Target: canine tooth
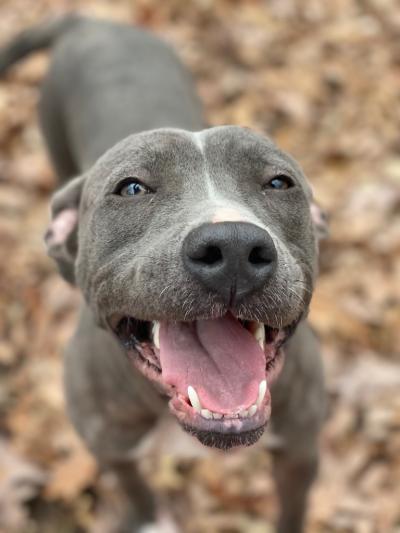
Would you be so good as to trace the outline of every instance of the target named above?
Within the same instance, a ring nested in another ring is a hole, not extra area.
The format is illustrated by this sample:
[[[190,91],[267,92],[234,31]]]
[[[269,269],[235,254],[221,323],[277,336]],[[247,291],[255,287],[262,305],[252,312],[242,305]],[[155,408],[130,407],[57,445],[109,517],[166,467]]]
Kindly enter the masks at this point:
[[[201,414],[204,418],[208,419],[212,419],[213,418],[213,414],[207,409],[201,409]]]
[[[253,334],[262,349],[264,349],[265,337],[265,329],[264,324],[260,323],[258,323],[256,328]]]
[[[223,415],[221,413],[217,413],[213,412],[212,414],[213,418],[218,420],[221,419],[222,419]]]
[[[255,404],[251,405],[251,406],[248,411],[250,417],[254,415],[256,413],[257,409],[257,405]]]
[[[248,410],[244,410],[240,412],[239,415],[239,416],[243,418],[247,418],[249,416],[249,412]]]
[[[196,411],[200,413],[202,411],[202,407],[198,396],[196,391],[195,390],[192,386],[188,386],[188,390],[187,391],[190,402],[192,406]]]
[[[262,380],[259,385],[259,389],[258,396],[256,404],[259,408],[261,404],[265,396],[265,395],[267,388],[267,382],[266,380]]]
[[[154,344],[158,349],[160,348],[159,341],[159,337],[160,323],[157,321],[156,320],[153,324],[153,340]]]

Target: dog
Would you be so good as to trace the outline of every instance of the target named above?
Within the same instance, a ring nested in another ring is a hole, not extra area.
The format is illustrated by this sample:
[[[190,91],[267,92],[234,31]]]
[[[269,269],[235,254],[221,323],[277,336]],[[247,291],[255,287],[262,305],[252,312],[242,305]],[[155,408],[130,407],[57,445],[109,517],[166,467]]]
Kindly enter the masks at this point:
[[[65,387],[69,414],[78,433],[103,467],[112,468],[132,504],[126,531],[137,531],[154,520],[154,500],[130,454],[161,417],[171,413],[186,431],[205,445],[226,450],[236,446],[250,446],[260,438],[267,424],[274,437],[274,470],[280,502],[279,533],[303,532],[307,495],[318,468],[318,435],[324,416],[324,385],[318,343],[306,320],[318,268],[318,241],[326,229],[326,221],[312,198],[312,191],[299,165],[265,136],[238,125],[207,128],[192,79],[168,45],[142,29],[70,14],[27,30],[0,52],[0,74],[32,51],[52,46],[52,62],[42,88],[39,110],[41,125],[51,159],[62,185],[51,201],[52,220],[45,237],[48,252],[67,281],[78,286],[83,295],[79,323],[65,353]]]

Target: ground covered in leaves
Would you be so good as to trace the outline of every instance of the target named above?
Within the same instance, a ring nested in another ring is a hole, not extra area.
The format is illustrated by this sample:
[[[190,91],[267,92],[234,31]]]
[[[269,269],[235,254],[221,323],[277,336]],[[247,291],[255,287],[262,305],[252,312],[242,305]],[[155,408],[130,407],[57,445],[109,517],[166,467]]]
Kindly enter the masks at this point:
[[[312,181],[317,199],[331,215],[331,238],[323,245],[320,278],[310,317],[322,340],[329,398],[329,412],[321,441],[322,459],[320,475],[312,494],[307,533],[400,533],[400,18],[400,9],[397,0],[264,0],[163,0],[97,0],[2,0],[0,7],[0,42],[5,42],[19,30],[49,15],[72,9],[147,26],[171,42],[193,72],[211,124],[230,123],[251,126],[269,134],[297,158]],[[65,413],[62,390],[62,348],[73,328],[79,296],[59,278],[43,247],[42,238],[48,216],[48,198],[56,184],[39,133],[36,115],[39,85],[47,67],[47,54],[38,54],[13,70],[0,84],[0,527],[1,533],[106,532],[110,519],[101,502],[115,499],[112,480],[102,476],[72,430]],[[152,485],[188,533],[259,533],[273,530],[276,503],[268,458],[257,447],[242,454],[192,454],[172,436],[174,446],[166,453],[148,449],[144,469]]]

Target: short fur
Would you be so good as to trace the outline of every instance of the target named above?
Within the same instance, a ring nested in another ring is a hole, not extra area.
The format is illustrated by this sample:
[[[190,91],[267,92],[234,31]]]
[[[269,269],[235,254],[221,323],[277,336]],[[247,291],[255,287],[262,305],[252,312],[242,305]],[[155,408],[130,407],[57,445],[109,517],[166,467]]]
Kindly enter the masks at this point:
[[[62,183],[79,174],[56,193],[52,203],[53,224],[47,234],[46,241],[65,278],[79,286],[85,298],[76,332],[67,347],[65,381],[69,412],[75,427],[102,466],[113,468],[132,501],[129,530],[134,531],[154,518],[153,500],[130,460],[132,449],[167,411],[167,401],[153,385],[127,362],[122,349],[108,329],[108,316],[123,312],[143,320],[186,320],[223,315],[228,307],[189,276],[181,260],[182,241],[191,229],[209,220],[215,210],[228,205],[245,214],[251,222],[267,229],[273,237],[279,258],[273,281],[233,309],[238,315],[252,314],[256,320],[278,327],[303,318],[285,349],[286,364],[272,391],[272,430],[280,444],[274,451],[276,477],[281,506],[278,532],[295,533],[302,531],[307,492],[318,468],[317,437],[325,410],[321,364],[316,340],[305,319],[317,271],[317,231],[310,212],[311,190],[299,166],[268,139],[245,128],[229,126],[205,130],[201,109],[192,81],[171,49],[157,38],[137,28],[72,16],[29,30],[0,53],[0,72],[34,49],[53,45],[52,63],[42,89],[40,112],[42,127],[54,166]],[[134,202],[112,194],[121,177],[137,176],[158,192]],[[260,194],[262,180],[279,172],[289,173],[297,185],[282,197]],[[212,444],[212,436],[203,434],[203,442]]]

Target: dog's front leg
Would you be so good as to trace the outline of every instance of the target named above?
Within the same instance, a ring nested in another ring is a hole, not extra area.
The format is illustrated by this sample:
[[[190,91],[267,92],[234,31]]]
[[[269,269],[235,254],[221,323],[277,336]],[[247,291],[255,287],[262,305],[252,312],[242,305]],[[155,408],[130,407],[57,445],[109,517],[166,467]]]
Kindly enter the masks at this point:
[[[302,533],[303,529],[308,493],[317,473],[318,463],[318,456],[316,453],[309,456],[299,457],[291,457],[290,453],[282,451],[274,453],[274,473],[280,505],[280,513],[278,521],[277,533]]]
[[[318,343],[312,331],[306,323],[301,323],[286,349],[286,361],[282,373],[272,388],[272,411],[273,415],[269,449],[273,452],[274,471],[280,507],[277,533],[303,533],[304,523],[307,504],[308,493],[318,469],[318,437],[321,425],[325,415],[325,396],[322,369]]]
[[[69,415],[76,429],[97,460],[101,471],[112,472],[125,501],[119,518],[122,522],[110,530],[120,533],[140,531],[140,527],[155,521],[154,498],[142,479],[135,462],[135,451],[154,426],[167,407],[166,402],[145,378],[133,370],[120,346],[109,333],[97,327],[88,308],[83,306],[77,330],[69,343],[65,355],[65,370],[64,375],[66,396]]]
[[[141,531],[141,528],[153,523],[156,518],[156,513],[154,496],[140,474],[135,461],[118,461],[107,465],[116,477],[119,487],[126,499],[126,508],[123,516],[119,517],[117,529],[116,533],[135,533]]]

